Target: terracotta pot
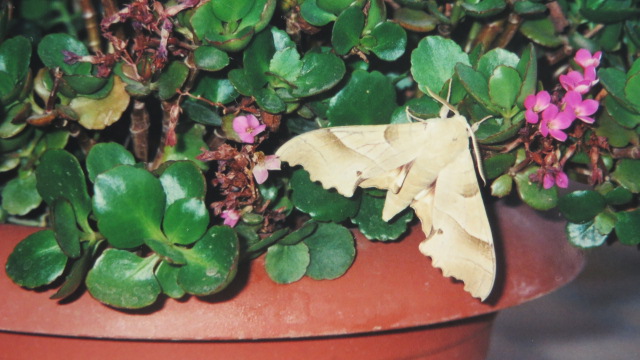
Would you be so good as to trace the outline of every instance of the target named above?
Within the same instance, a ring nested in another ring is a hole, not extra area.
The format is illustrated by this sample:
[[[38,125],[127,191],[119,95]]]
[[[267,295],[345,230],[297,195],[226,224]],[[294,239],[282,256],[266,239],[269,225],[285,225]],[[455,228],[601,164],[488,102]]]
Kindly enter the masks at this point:
[[[60,304],[47,298],[53,291],[38,292],[24,290],[10,282],[3,270],[0,279],[0,343],[3,359],[160,359],[164,358],[215,359],[309,359],[317,358],[364,359],[482,359],[486,357],[492,324],[496,311],[542,296],[574,279],[584,264],[582,254],[565,241],[562,220],[545,218],[527,207],[511,207],[499,201],[494,208],[497,214],[493,228],[498,250],[499,272],[496,288],[488,301],[483,304],[463,291],[462,284],[443,277],[416,248],[424,236],[417,225],[401,243],[371,243],[357,233],[358,253],[355,263],[345,276],[335,281],[315,281],[308,279],[289,285],[277,285],[267,278],[261,259],[254,262],[244,278],[238,279],[228,291],[205,299],[192,297],[185,301],[165,300],[152,309],[142,312],[121,312],[100,304],[86,293],[68,304]],[[0,228],[0,257],[5,259],[18,241],[36,229],[5,225]]]

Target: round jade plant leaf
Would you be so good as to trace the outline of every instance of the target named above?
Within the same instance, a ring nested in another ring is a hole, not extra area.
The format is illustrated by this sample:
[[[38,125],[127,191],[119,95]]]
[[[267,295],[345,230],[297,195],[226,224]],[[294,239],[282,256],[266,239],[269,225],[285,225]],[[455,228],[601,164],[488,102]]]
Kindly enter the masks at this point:
[[[164,237],[160,229],[160,225],[165,208],[165,195],[160,181],[146,170],[126,165],[121,165],[101,174],[96,177],[94,189],[93,207],[98,223],[99,230],[107,239],[112,246],[119,248],[133,248],[143,244],[143,239],[160,239]]]
[[[172,204],[167,207],[163,221],[163,229],[166,236],[172,243],[184,245],[188,245],[198,240],[206,231],[209,221],[209,215],[203,200],[199,198],[185,198],[177,200]]]
[[[247,15],[254,5],[255,0],[237,0],[233,1],[223,0],[211,0],[212,5],[211,5],[213,12],[216,16],[216,17],[225,22],[231,22],[236,21],[242,18]]]
[[[364,14],[359,6],[355,5],[346,9],[339,15],[334,24],[332,33],[331,42],[334,49],[338,55],[345,55],[354,47],[358,44],[362,32],[364,28],[365,19]]]
[[[67,262],[67,258],[58,245],[55,238],[54,232],[50,230],[44,230],[35,233],[22,240],[14,249],[7,261],[6,266],[7,275],[17,284],[29,288],[34,288],[49,284],[58,278],[63,272]]]
[[[184,250],[183,248],[175,246],[169,243],[163,239],[145,239],[144,241],[147,246],[158,255],[162,257],[164,261],[165,260],[178,265],[182,265],[186,264],[186,259],[183,252]]]
[[[194,61],[197,68],[208,71],[217,71],[222,69],[229,64],[229,57],[227,53],[212,46],[199,46],[194,52]]]
[[[309,248],[302,242],[292,245],[281,245],[277,244],[270,247],[269,248],[265,257],[265,268],[269,277],[275,282],[281,284],[288,284],[300,280],[305,274],[310,261]]]
[[[68,75],[63,77],[63,78],[67,85],[71,87],[76,93],[85,95],[94,94],[105,87],[107,87],[106,92],[101,92],[103,96],[96,97],[99,98],[106,96],[111,88],[108,86],[109,78],[102,78],[91,75]]]
[[[212,294],[221,290],[229,284],[235,275],[237,268],[239,256],[239,244],[237,236],[233,229],[227,226],[215,226],[210,228],[207,232],[195,245],[192,249],[184,252],[187,259],[187,264],[180,268],[178,276],[178,282],[183,289],[187,292],[196,295],[207,295]]]
[[[496,178],[506,172],[510,167],[514,165],[516,159],[515,154],[509,153],[505,153],[503,154],[497,154],[489,158],[483,160],[483,168],[485,175],[487,179],[491,179]]]
[[[607,211],[603,211],[595,217],[594,221],[594,225],[599,233],[607,235],[611,233],[614,229],[617,221],[617,217],[615,213]]]
[[[256,91],[254,94],[256,101],[260,108],[265,110],[270,113],[275,114],[283,112],[286,108],[286,104],[284,102],[273,89],[269,88],[263,88]]]
[[[503,0],[484,0],[476,2],[462,2],[461,4],[465,11],[468,15],[481,18],[490,16],[495,15],[501,12],[506,6],[506,2]]]
[[[31,55],[31,44],[29,40],[22,36],[18,36],[4,40],[0,46],[0,71],[6,72],[14,85],[24,78],[28,73]]]
[[[489,93],[492,103],[500,108],[504,116],[509,116],[512,108],[515,104],[522,82],[517,70],[511,67],[501,65],[496,68],[489,79]]]
[[[119,308],[135,309],[145,307],[154,303],[161,292],[161,288],[154,274],[154,268],[158,261],[156,256],[142,258],[128,251],[115,249],[107,249],[96,261],[93,267],[89,272],[86,279],[87,288],[93,297],[105,304]]]
[[[350,5],[354,0],[315,0],[318,7],[326,11],[330,12],[334,14],[339,14]]]
[[[320,221],[328,221],[339,222],[353,216],[357,213],[360,200],[356,197],[348,198],[341,195],[334,190],[325,190],[319,183],[311,181],[308,172],[302,169],[299,169],[293,172],[290,183],[293,191],[292,197],[292,201],[295,207],[301,211],[308,214],[314,219]]]
[[[616,234],[620,242],[626,245],[636,245],[640,244],[640,210],[636,209],[636,210],[621,212],[617,213],[617,221],[615,227]]]
[[[393,19],[404,28],[416,32],[428,32],[434,30],[438,24],[438,19],[430,14],[424,11],[403,7],[394,11],[394,15]]]
[[[346,272],[353,262],[356,254],[355,244],[352,235],[348,229],[340,225],[333,223],[320,223],[315,232],[305,239],[303,243],[307,245],[309,249],[311,258],[306,274],[312,278],[318,280],[338,278]]]
[[[289,82],[294,82],[300,74],[302,67],[302,63],[300,56],[295,47],[287,47],[284,49],[276,52],[270,62],[269,67],[270,73],[275,75],[272,84],[274,87],[286,84],[286,82],[278,80],[281,78]]]
[[[492,195],[500,198],[508,195],[511,193],[513,185],[513,178],[508,174],[503,174],[495,179],[491,185],[491,193]]]
[[[129,93],[125,90],[126,85],[119,77],[115,76],[113,86],[108,95],[99,99],[79,96],[70,101],[69,107],[79,116],[78,122],[84,127],[91,130],[101,130],[119,120],[122,114],[127,109],[130,99]]]
[[[167,100],[175,95],[178,89],[182,87],[182,84],[186,81],[189,71],[188,67],[183,63],[178,61],[174,61],[167,66],[161,74],[157,83],[158,95],[161,100]]]
[[[563,41],[560,37],[555,34],[554,27],[549,17],[544,17],[534,20],[525,20],[520,27],[520,32],[525,36],[534,42],[547,47],[554,48],[562,45]]]
[[[411,53],[411,72],[414,78],[418,83],[420,88],[424,90],[428,88],[437,93],[439,93],[446,81],[452,78],[456,64],[460,63],[470,66],[468,55],[452,40],[443,38],[439,36],[429,36],[422,39],[417,48]]]
[[[300,7],[300,13],[305,20],[310,24],[318,27],[326,25],[336,19],[336,16],[332,13],[318,7],[316,0],[305,0]]]
[[[630,129],[634,128],[640,124],[640,114],[633,112],[629,110],[624,106],[619,103],[613,96],[607,96],[604,100],[604,107],[608,113],[615,122],[624,127]]]
[[[459,63],[455,68],[456,73],[460,79],[462,84],[468,93],[480,104],[489,111],[494,111],[491,102],[489,91],[488,80],[478,71],[467,65]]]
[[[590,248],[599,246],[603,244],[608,236],[608,234],[603,234],[598,231],[593,220],[585,223],[579,224],[568,222],[565,229],[568,240],[575,246],[582,248]]]
[[[46,151],[40,159],[40,163],[36,170],[37,188],[39,193],[47,204],[52,205],[54,201],[61,197],[66,198],[73,205],[79,224],[85,222],[91,210],[91,201],[88,194],[85,177],[78,161],[74,156],[65,150],[54,149]]]
[[[41,40],[38,46],[38,55],[47,68],[53,68],[59,67],[65,74],[72,75],[76,74],[87,75],[91,72],[92,65],[87,62],[77,62],[74,64],[69,64],[64,61],[65,57],[63,51],[67,51],[80,56],[90,55],[87,48],[81,41],[70,35],[62,33],[54,33],[46,36]]]
[[[162,289],[162,292],[171,298],[178,299],[182,297],[186,294],[184,290],[180,287],[177,281],[180,266],[173,265],[166,261],[162,261],[158,267],[156,268],[155,275]]]
[[[518,173],[514,178],[517,186],[519,196],[523,201],[536,210],[549,210],[556,206],[558,200],[557,189],[555,186],[549,189],[544,189],[540,183],[534,182],[530,179],[530,175],[534,174],[538,169],[538,167],[529,167],[526,171]]]
[[[52,225],[55,232],[55,236],[58,243],[63,252],[70,258],[76,258],[81,255],[80,232],[77,228],[75,214],[72,206],[70,202],[64,198],[58,198],[52,206]]]
[[[203,199],[206,191],[206,182],[202,173],[195,163],[191,161],[176,161],[163,168],[159,179],[166,195],[166,202],[168,207],[179,199],[190,198],[196,198]]]
[[[63,299],[73,294],[83,284],[93,259],[93,255],[95,250],[96,245],[90,247],[87,242],[83,242],[83,249],[81,257],[72,263],[64,282],[56,292],[49,299],[56,300]]]
[[[200,170],[207,170],[208,168],[207,164],[199,160],[195,160],[197,156],[201,153],[201,149],[207,146],[203,139],[206,130],[204,126],[200,124],[192,124],[191,126],[184,128],[179,128],[176,132],[177,138],[177,142],[176,146],[166,146],[164,150],[163,162],[173,161],[188,160],[195,164]]]
[[[394,61],[404,54],[407,41],[406,33],[401,26],[393,22],[388,21],[378,24],[372,31],[370,35],[376,39],[375,45],[368,47],[376,56],[385,61]]]
[[[611,175],[613,180],[615,181],[633,193],[640,193],[640,160],[634,159],[623,159],[618,162],[616,169]]]
[[[599,213],[604,210],[606,203],[605,198],[598,192],[591,190],[585,190],[583,191],[574,191],[559,198],[558,207],[564,217],[571,222],[576,223],[584,223],[592,220]]]
[[[7,182],[2,190],[2,208],[12,215],[25,215],[40,205],[42,201],[42,199],[36,188],[36,176],[34,172],[29,172],[27,173],[21,174]]]
[[[617,205],[623,205],[627,204],[633,200],[633,193],[624,187],[620,186],[613,189],[605,194],[604,196],[608,204],[616,206]]]
[[[329,126],[358,125],[363,125],[382,124],[389,123],[392,114],[396,107],[396,95],[395,90],[389,78],[380,73],[375,71],[370,73],[364,70],[355,70],[344,88],[331,99],[330,107],[327,113],[329,121]]]
[[[344,62],[338,57],[332,54],[326,53],[317,53],[313,52],[305,55],[302,60],[302,67],[299,75],[295,82],[296,87],[291,90],[292,95],[298,97],[308,97],[325,91],[336,85],[343,77],[346,71]]]
[[[407,225],[413,218],[413,211],[406,209],[388,222],[382,221],[382,211],[385,201],[385,197],[381,196],[373,196],[366,192],[363,195],[359,210],[356,216],[352,218],[352,222],[357,225],[362,234],[371,240],[379,240],[383,241],[396,240],[407,230]]]
[[[506,50],[500,48],[496,48],[482,55],[478,61],[477,68],[476,68],[486,79],[493,75],[496,69],[500,66],[504,66],[516,69],[520,59],[513,53]]]
[[[245,78],[244,81],[248,83],[245,87],[256,90],[261,88],[267,83],[268,79],[266,74],[269,70],[271,60],[276,51],[273,38],[273,34],[270,30],[259,33],[243,53],[243,61]],[[230,74],[229,78],[235,86],[234,79]],[[242,89],[237,90],[242,93]]]
[[[636,109],[640,109],[640,72],[635,74],[627,78],[624,90],[626,98],[634,105]]]
[[[522,56],[517,65],[516,68],[522,80],[517,100],[517,105],[524,109],[524,101],[528,95],[535,93],[537,84],[538,71],[537,66],[537,60],[534,45],[530,44],[522,51]]]
[[[87,156],[86,165],[89,179],[94,182],[97,175],[113,168],[118,165],[135,165],[135,160],[132,154],[121,145],[117,143],[98,143],[92,147]]]

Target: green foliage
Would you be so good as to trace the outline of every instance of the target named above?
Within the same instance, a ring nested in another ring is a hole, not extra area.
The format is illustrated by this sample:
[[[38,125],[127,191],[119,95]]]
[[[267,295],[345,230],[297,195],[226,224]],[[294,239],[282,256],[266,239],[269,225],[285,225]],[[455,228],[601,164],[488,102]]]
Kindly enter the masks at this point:
[[[266,271],[276,283],[291,283],[301,278],[332,279],[343,274],[355,259],[355,246],[345,224],[354,224],[369,240],[400,240],[413,216],[409,208],[386,223],[381,218],[386,194],[379,189],[364,189],[348,199],[312,180],[304,169],[278,168],[271,154],[291,136],[322,127],[397,124],[423,119],[443,116],[441,103],[426,94],[432,91],[454,106],[450,109],[467,119],[479,146],[479,166],[494,197],[514,195],[538,211],[556,207],[568,221],[566,233],[571,244],[588,249],[613,240],[637,246],[640,163],[637,153],[640,142],[640,8],[635,0],[572,0],[561,2],[485,0],[447,1],[397,0],[310,0],[300,1],[252,0],[168,1],[159,6],[137,0],[115,16],[95,19],[100,26],[86,29],[82,14],[62,0],[27,0],[16,2],[10,26],[8,8],[0,8],[0,216],[8,222],[48,223],[49,229],[26,238],[10,256],[6,271],[17,284],[30,288],[62,283],[53,299],[64,299],[85,285],[95,298],[113,307],[138,308],[153,304],[161,294],[174,298],[220,292],[233,280],[239,263],[264,255]],[[563,142],[543,133],[543,126],[557,126],[550,118],[534,122],[526,98],[546,88],[559,104],[568,87],[553,71],[583,71],[582,65],[566,52],[578,49],[603,52],[592,89],[581,98],[600,102],[592,124],[574,120]],[[237,128],[236,117],[252,114],[259,121],[243,131],[255,136],[250,144]],[[595,184],[592,190],[559,191],[567,174],[568,181]]]

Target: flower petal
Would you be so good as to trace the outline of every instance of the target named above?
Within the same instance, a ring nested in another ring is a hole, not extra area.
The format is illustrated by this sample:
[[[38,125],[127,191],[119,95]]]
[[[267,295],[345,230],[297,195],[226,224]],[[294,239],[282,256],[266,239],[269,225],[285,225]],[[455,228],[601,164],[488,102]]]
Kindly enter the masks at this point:
[[[548,173],[546,173],[543,178],[543,188],[545,189],[549,189],[554,186],[555,182],[555,180],[552,174]]]
[[[566,173],[561,170],[560,170],[556,173],[555,178],[555,182],[559,188],[566,188],[568,187],[569,179]]]

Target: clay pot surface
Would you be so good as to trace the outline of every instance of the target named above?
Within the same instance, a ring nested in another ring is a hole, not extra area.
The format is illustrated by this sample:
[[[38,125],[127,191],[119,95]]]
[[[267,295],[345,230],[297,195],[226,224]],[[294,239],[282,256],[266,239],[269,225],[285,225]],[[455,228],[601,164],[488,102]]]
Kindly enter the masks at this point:
[[[483,358],[487,350],[491,323],[496,311],[542,296],[574,279],[581,270],[584,260],[582,253],[567,242],[564,235],[564,221],[559,217],[547,218],[525,206],[512,207],[502,200],[493,205],[493,229],[498,259],[498,279],[491,297],[484,304],[464,291],[462,284],[445,277],[417,249],[424,236],[417,224],[401,242],[382,243],[370,242],[358,233],[356,237],[358,254],[352,268],[339,280],[317,281],[306,278],[290,285],[279,285],[268,279],[262,259],[258,259],[224,292],[205,298],[192,297],[181,301],[169,299],[158,302],[153,308],[141,311],[119,311],[98,303],[87,292],[67,305],[47,299],[55,290],[41,292],[24,290],[12,283],[3,271],[0,278],[0,345],[4,350],[11,346],[21,356],[34,351],[58,347],[65,343],[75,343],[75,355],[82,354],[81,349],[97,342],[103,354],[111,357],[131,353],[128,347],[137,346],[138,359],[164,357],[173,353],[199,358],[199,354],[213,355],[211,344],[220,349],[244,344],[244,349],[229,356],[240,358],[293,358],[302,351],[325,358],[334,358],[331,354],[343,354],[335,358],[405,358],[454,359],[459,355],[452,345],[475,346],[477,358],[462,354],[461,359]],[[37,229],[6,225],[0,227],[0,255],[3,264],[17,242]],[[284,348],[275,349],[282,341],[296,338]],[[181,344],[192,345],[190,350],[176,348]],[[40,338],[34,344],[33,335],[48,335]],[[188,342],[154,342],[175,339]],[[117,339],[141,340],[137,342],[122,342]],[[95,350],[86,350],[100,359]],[[326,340],[334,341],[329,347]]]

